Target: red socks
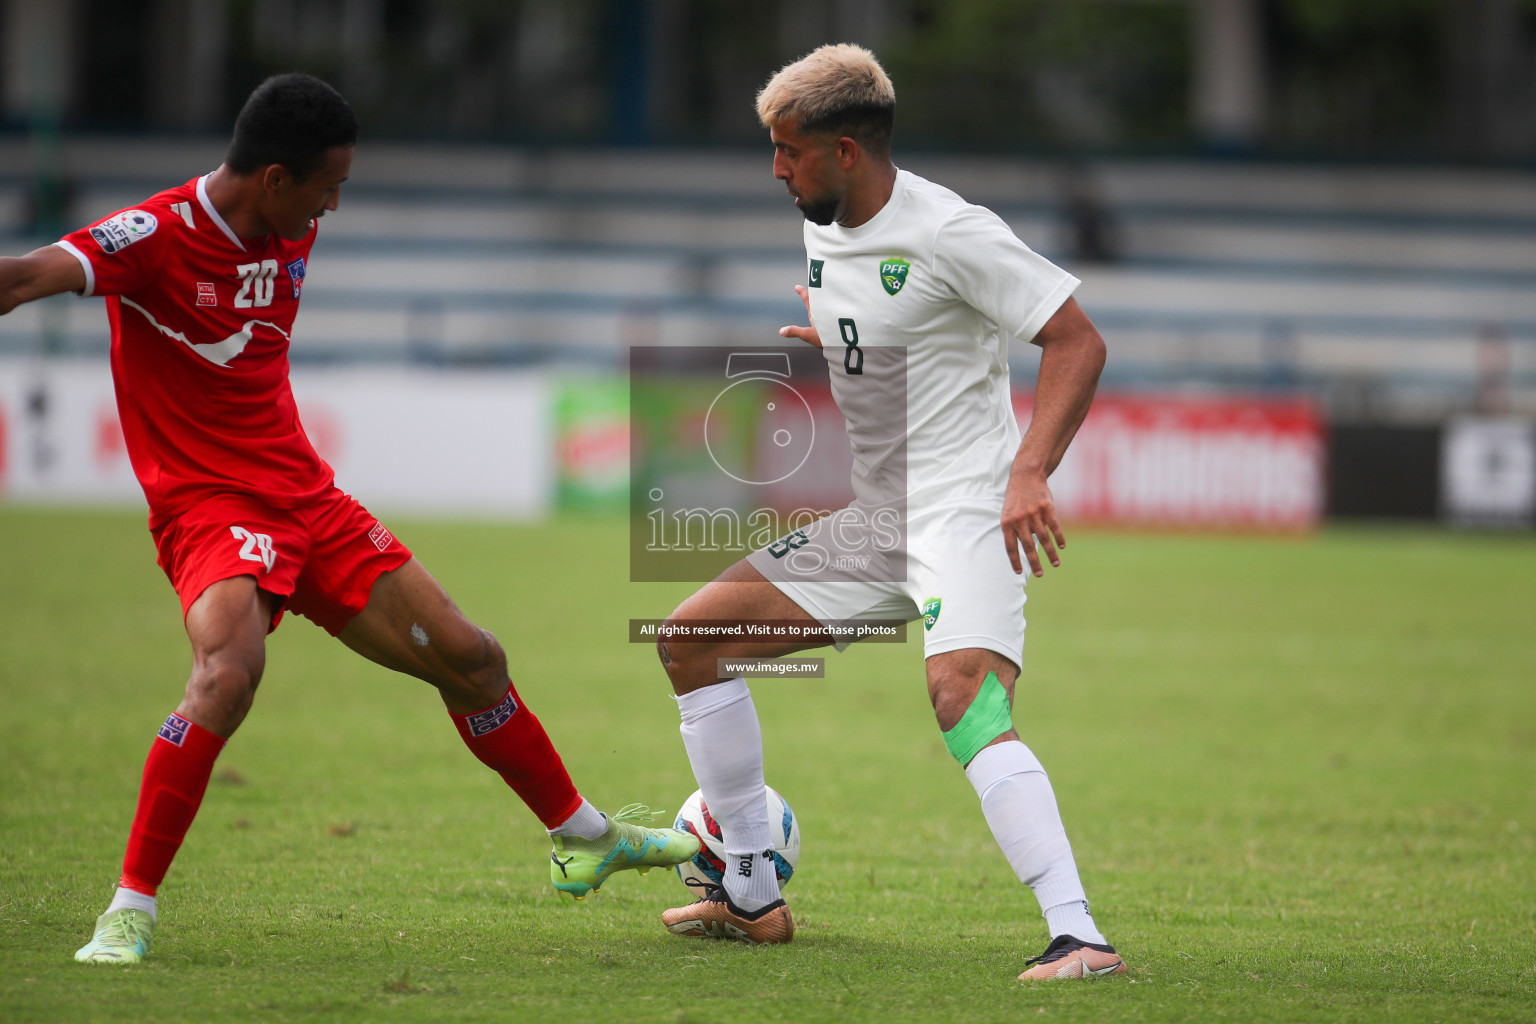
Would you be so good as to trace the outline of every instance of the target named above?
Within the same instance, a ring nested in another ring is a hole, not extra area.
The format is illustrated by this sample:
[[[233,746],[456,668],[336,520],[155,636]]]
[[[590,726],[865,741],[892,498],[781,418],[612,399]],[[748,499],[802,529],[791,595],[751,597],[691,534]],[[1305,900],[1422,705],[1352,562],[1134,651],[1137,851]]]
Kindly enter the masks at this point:
[[[151,896],[157,891],[194,818],[207,787],[214,762],[226,741],[173,712],[161,727],[146,760],[137,809],[129,837],[120,886]]]
[[[120,886],[148,895],[155,895],[196,814],[207,787],[215,761],[226,741],[173,712],[161,727],[146,760],[136,813],[129,836]],[[465,743],[480,761],[498,772],[548,829],[558,827],[581,807],[582,800],[539,720],[519,702],[512,686],[498,703],[474,715],[451,715]]]
[[[470,715],[450,714],[464,742],[479,760],[499,773],[548,829],[556,828],[580,808],[582,800],[554,747],[539,721],[529,709],[520,705],[515,689],[509,684],[507,694],[489,709]]]

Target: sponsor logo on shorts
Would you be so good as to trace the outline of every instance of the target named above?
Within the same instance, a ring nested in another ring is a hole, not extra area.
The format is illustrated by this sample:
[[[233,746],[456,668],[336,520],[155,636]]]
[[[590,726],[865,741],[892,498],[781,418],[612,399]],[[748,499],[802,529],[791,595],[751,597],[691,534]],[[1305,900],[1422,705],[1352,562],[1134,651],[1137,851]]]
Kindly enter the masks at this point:
[[[153,234],[159,224],[154,214],[134,209],[121,212],[90,228],[90,234],[104,252],[113,254]]]
[[[931,631],[940,615],[942,606],[942,599],[938,597],[929,597],[922,606],[922,612],[925,631]]]
[[[215,286],[214,282],[197,282],[197,306],[217,306],[217,301]]]
[[[183,746],[191,723],[187,720],[172,712],[167,718],[158,731],[157,736],[179,747]]]
[[[294,300],[300,299],[303,282],[306,274],[305,259],[301,257],[286,264],[286,269],[291,281]]]
[[[382,552],[387,550],[392,543],[394,539],[390,531],[380,522],[376,520],[376,523],[368,535],[369,540]]]
[[[510,688],[503,700],[495,706],[485,711],[469,716],[466,720],[471,736],[478,737],[491,732],[505,724],[510,720],[519,707]]]

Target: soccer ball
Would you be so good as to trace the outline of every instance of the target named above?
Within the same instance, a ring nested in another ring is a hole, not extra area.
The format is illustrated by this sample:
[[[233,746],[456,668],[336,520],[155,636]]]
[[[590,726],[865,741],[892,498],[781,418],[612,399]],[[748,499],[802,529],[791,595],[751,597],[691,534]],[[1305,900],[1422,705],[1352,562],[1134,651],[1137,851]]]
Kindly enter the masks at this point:
[[[697,897],[703,898],[707,886],[721,886],[725,869],[723,835],[719,825],[710,813],[700,791],[694,791],[678,812],[674,828],[696,835],[701,843],[701,851],[691,859],[676,866],[678,877]],[[773,857],[781,887],[793,876],[800,850],[800,835],[798,821],[786,800],[771,787],[767,788],[768,817],[774,833]]]

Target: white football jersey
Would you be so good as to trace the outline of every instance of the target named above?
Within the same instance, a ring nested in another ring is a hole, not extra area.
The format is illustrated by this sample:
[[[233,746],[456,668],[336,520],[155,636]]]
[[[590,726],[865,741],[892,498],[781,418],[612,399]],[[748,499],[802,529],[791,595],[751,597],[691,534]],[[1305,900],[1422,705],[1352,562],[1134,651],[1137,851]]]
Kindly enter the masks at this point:
[[[882,503],[906,492],[910,512],[925,505],[981,500],[1000,506],[1020,437],[1011,402],[1008,365],[1009,338],[1029,341],[1072,294],[1080,281],[1029,249],[996,214],[912,173],[899,170],[889,202],[869,221],[857,227],[805,225],[810,310],[828,361],[833,396],[846,421],[854,458],[853,489],[860,501]],[[904,488],[899,463],[905,458]]]

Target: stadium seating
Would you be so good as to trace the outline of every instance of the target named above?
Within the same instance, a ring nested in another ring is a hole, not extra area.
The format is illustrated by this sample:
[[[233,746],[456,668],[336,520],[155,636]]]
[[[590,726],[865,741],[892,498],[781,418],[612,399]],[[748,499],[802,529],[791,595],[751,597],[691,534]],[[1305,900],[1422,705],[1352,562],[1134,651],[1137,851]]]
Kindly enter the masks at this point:
[[[1081,301],[1113,342],[1110,383],[1307,390],[1336,408],[1407,417],[1467,407],[1493,372],[1508,408],[1536,409],[1536,175],[1508,172],[1145,160],[1063,164],[1027,159],[913,154],[902,164],[998,211],[1028,243],[1084,278]],[[771,177],[767,151],[525,151],[506,148],[374,146],[360,150],[340,214],[324,223],[294,355],[300,359],[411,359],[460,363],[558,362],[618,366],[629,344],[746,344],[778,342],[773,329],[803,315],[791,286],[804,278],[799,219]],[[74,223],[99,216],[219,161],[218,143],[81,140],[66,144],[63,160]],[[105,348],[106,328],[90,306],[24,309],[0,322],[0,353],[35,351],[46,328],[66,351]],[[0,234],[9,253],[26,249],[30,155],[21,140],[0,140]],[[1032,373],[1028,354],[1018,353],[1018,373]]]

